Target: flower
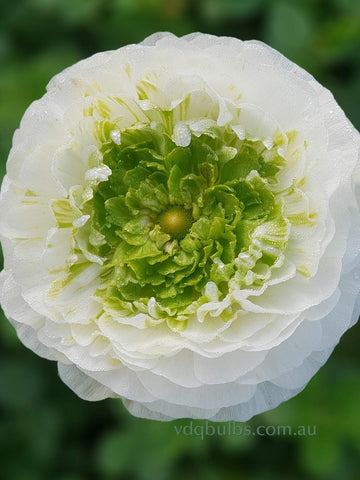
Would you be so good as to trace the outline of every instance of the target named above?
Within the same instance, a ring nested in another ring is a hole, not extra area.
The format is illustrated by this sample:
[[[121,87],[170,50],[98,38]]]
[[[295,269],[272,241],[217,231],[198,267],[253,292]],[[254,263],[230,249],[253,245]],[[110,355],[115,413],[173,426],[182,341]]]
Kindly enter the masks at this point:
[[[140,44],[100,53],[80,62],[56,76],[48,85],[47,93],[28,108],[15,135],[2,188],[0,228],[5,259],[0,295],[4,310],[25,345],[43,357],[58,361],[60,378],[81,397],[90,400],[119,396],[133,415],[162,420],[185,417],[243,421],[297,394],[326,360],[343,333],[357,320],[360,304],[360,215],[356,196],[359,192],[359,136],[331,95],[306,72],[263,43],[196,33],[180,38],[167,33],[155,34]]]

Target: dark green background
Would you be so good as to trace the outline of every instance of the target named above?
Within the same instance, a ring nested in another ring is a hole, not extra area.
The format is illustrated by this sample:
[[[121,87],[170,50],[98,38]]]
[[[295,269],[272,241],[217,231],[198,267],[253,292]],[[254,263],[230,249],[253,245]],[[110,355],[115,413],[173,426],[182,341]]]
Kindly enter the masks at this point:
[[[294,479],[359,479],[360,463],[360,325],[355,326],[344,337],[329,361],[300,395],[274,410],[254,418],[248,425],[317,425],[317,435],[309,437],[279,436],[213,436],[203,440],[195,436],[177,436],[174,427],[188,422],[161,423],[133,418],[125,411],[120,401],[109,400],[93,404],[78,399],[58,378],[55,364],[41,359],[23,347],[17,339],[12,328],[2,315],[0,323],[0,478],[5,480],[156,479],[244,479],[249,480]],[[93,53],[140,41],[155,31],[168,30],[180,35],[194,31],[263,40],[309,71],[331,91],[356,127],[360,127],[360,6],[359,0],[296,1],[230,0],[51,0],[0,0],[0,143],[1,175],[4,171],[13,132],[28,105],[43,94],[48,81],[56,72]]]

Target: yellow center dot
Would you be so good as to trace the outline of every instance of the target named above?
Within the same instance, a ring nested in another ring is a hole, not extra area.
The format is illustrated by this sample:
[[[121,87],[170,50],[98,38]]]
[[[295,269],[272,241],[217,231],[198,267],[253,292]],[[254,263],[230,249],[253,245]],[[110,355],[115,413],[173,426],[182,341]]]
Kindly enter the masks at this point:
[[[178,207],[173,207],[161,215],[160,221],[160,225],[163,231],[173,236],[180,236],[185,234],[189,228],[191,224],[190,215],[184,210]]]

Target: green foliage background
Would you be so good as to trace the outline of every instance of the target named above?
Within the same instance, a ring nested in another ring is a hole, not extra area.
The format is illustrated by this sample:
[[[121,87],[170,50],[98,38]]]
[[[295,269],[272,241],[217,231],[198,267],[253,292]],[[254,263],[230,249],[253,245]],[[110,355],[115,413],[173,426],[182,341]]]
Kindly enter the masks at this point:
[[[259,425],[316,425],[317,436],[289,436],[216,435],[203,438],[176,434],[174,426],[186,425],[189,421],[161,423],[133,418],[125,411],[120,401],[108,400],[94,404],[81,401],[57,377],[56,365],[39,358],[22,346],[5,318],[0,317],[0,479],[11,480],[173,479],[275,480],[284,479],[360,479],[360,413],[358,407],[360,399],[360,325],[355,326],[343,338],[331,358],[300,395],[270,412],[256,417],[247,424],[253,428]],[[244,39],[256,38],[265,41],[305,68],[333,92],[337,100],[356,127],[360,128],[360,2],[355,0],[272,0],[0,0],[0,168],[3,175],[13,132],[28,105],[43,94],[48,80],[57,72],[92,53],[139,41],[155,31],[168,30],[180,35],[194,31],[234,36]],[[193,424],[205,426],[205,422],[198,421]]]

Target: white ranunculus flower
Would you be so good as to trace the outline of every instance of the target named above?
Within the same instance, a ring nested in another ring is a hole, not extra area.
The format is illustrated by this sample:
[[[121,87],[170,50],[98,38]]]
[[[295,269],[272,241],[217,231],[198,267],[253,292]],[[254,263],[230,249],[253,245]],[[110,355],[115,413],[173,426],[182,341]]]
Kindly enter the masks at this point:
[[[23,343],[41,356],[58,362],[60,377],[81,397],[92,401],[119,396],[133,415],[161,420],[185,417],[243,421],[298,394],[329,356],[342,335],[359,317],[360,217],[356,200],[359,166],[359,136],[329,92],[303,70],[263,43],[196,33],[180,38],[167,33],[153,35],[142,43],[95,55],[58,74],[49,84],[45,95],[29,107],[15,135],[1,194],[0,230],[5,259],[0,285],[2,306]]]

